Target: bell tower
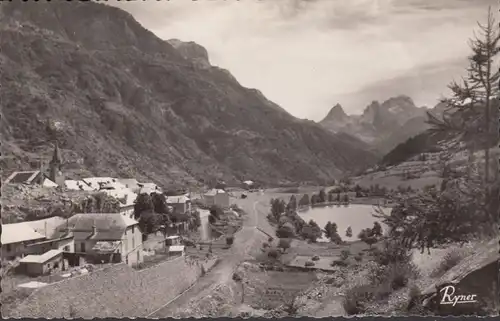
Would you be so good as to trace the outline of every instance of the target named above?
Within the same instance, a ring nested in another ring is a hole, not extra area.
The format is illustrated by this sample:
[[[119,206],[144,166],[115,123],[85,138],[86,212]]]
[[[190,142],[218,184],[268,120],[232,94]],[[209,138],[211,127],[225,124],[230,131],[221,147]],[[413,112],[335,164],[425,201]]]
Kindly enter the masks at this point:
[[[60,151],[57,140],[56,139],[53,155],[51,160],[49,164],[49,179],[51,180],[60,186],[64,185],[64,178],[61,171],[62,169],[62,159]]]

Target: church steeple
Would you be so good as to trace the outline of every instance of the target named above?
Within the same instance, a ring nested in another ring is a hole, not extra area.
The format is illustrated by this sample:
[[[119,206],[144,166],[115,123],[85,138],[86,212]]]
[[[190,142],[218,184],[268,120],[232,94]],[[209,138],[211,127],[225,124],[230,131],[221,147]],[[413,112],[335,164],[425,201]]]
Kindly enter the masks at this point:
[[[61,184],[61,179],[63,180],[61,171],[62,165],[62,159],[60,150],[58,144],[57,140],[56,139],[54,149],[53,156],[50,162],[49,178],[54,182],[58,184],[58,185]]]
[[[57,165],[58,167],[59,170],[62,164],[62,159],[60,151],[57,140],[56,139],[54,150],[52,159],[50,163],[52,165]]]

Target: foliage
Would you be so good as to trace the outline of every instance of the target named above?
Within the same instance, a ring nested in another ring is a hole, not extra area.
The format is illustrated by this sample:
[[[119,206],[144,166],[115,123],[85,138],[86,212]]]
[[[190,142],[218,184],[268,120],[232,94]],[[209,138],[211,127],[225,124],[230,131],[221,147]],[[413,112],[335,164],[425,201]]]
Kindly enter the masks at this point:
[[[320,257],[316,255],[314,256],[313,256],[311,260],[313,261],[317,261],[321,258]]]
[[[277,250],[273,249],[271,249],[268,253],[268,257],[275,259],[277,259],[279,256],[279,252]]]
[[[371,248],[373,244],[377,243],[378,240],[377,239],[373,234],[373,233],[372,229],[369,228],[365,228],[367,229],[363,229],[358,235],[358,238],[362,241],[368,244],[370,247]]]
[[[372,286],[366,285],[359,285],[351,288],[346,292],[342,302],[343,307],[347,315],[356,315],[363,314],[366,310],[365,304],[373,299],[374,295],[373,296],[374,290]]]
[[[315,263],[311,261],[306,261],[305,264],[306,267],[310,267],[315,266]]]
[[[344,267],[348,266],[348,263],[346,261],[340,260],[336,260],[332,261],[330,265],[333,267],[337,266]]]
[[[283,199],[273,199],[270,201],[271,209],[271,215],[275,222],[279,222],[282,214],[285,213],[287,207]]]
[[[297,209],[297,203],[296,196],[294,195],[292,195],[286,207],[287,212],[294,211],[298,210]]]
[[[343,198],[343,202],[348,203],[349,201],[349,196],[346,192],[346,194],[344,194]]]
[[[349,250],[342,250],[341,253],[341,259],[345,261],[350,255],[351,254]]]
[[[152,211],[143,211],[140,216],[139,221],[139,227],[142,233],[147,235],[153,233],[157,231],[159,224],[160,226],[161,217],[159,214],[155,213]]]
[[[383,242],[380,250],[373,251],[372,254],[376,263],[380,265],[385,266],[402,262],[407,263],[412,261],[412,252],[407,248],[401,247],[397,241],[391,240],[387,240]]]
[[[376,237],[381,237],[383,235],[382,228],[381,224],[378,222],[374,222],[374,225],[372,229],[372,235]]]
[[[134,204],[134,215],[135,219],[137,219],[142,215],[140,214],[146,211],[154,211],[154,205],[153,203],[150,195],[145,193],[141,193],[143,194],[139,194]]]
[[[362,260],[362,256],[358,255],[357,255],[353,258],[358,262],[360,262]]]
[[[288,239],[284,238],[280,238],[278,244],[278,248],[281,248],[285,253],[286,249],[287,249],[291,247],[291,241]]]
[[[301,236],[308,240],[312,242],[316,242],[318,238],[322,237],[322,232],[321,228],[317,225],[317,223],[312,220],[310,220],[310,222],[302,228],[301,233],[300,231]]]
[[[327,201],[327,196],[325,190],[326,189],[321,189],[318,195],[318,203],[323,203]]]
[[[279,227],[276,232],[276,236],[279,238],[293,238],[295,235],[294,231],[288,226],[286,225]]]
[[[352,228],[349,226],[346,230],[346,237],[352,237],[353,233],[352,235]]]
[[[324,232],[326,237],[330,239],[334,234],[338,232],[338,228],[336,223],[332,223],[331,221],[328,221],[324,228]]]
[[[193,231],[194,230],[198,228],[201,227],[201,219],[200,214],[198,211],[194,211],[190,213],[190,227]]]
[[[152,193],[150,196],[153,206],[153,208],[156,213],[165,214],[169,213],[165,195],[164,194],[156,193]]]
[[[310,201],[309,196],[308,194],[304,194],[299,201],[299,205],[302,206],[308,206],[310,205]]]
[[[312,204],[310,205],[314,205],[321,202],[320,201],[319,195],[315,194],[314,193],[311,197],[310,203]]]
[[[232,245],[234,241],[234,236],[230,235],[232,236],[227,236],[226,239],[226,244],[228,245]]]
[[[426,247],[428,251],[433,247],[454,242],[464,243],[476,237],[487,235],[495,235],[494,226],[499,207],[498,202],[498,185],[487,189],[481,179],[475,179],[471,177],[460,177],[448,180],[444,190],[439,190],[435,188],[430,188],[411,195],[401,195],[392,197],[395,205],[390,214],[385,214],[381,209],[377,209],[376,217],[381,218],[383,223],[389,228],[389,236],[398,239],[402,246],[410,248],[417,247],[423,252]]]
[[[214,205],[210,208],[210,215],[212,215],[218,220],[224,215],[224,211],[220,206]]]
[[[433,272],[432,270],[431,276],[436,277],[440,277],[446,273],[448,271],[455,266],[463,259],[465,255],[464,252],[457,249],[454,249],[446,254],[443,259]]]

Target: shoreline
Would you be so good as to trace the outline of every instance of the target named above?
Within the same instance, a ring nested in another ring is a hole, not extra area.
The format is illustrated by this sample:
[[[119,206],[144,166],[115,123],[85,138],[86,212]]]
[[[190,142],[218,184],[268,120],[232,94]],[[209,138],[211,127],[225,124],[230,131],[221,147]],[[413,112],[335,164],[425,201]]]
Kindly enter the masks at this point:
[[[313,208],[333,206],[337,206],[362,205],[366,205],[379,206],[387,208],[391,208],[395,205],[393,204],[380,204],[380,198],[358,198],[351,200],[347,203],[341,202],[329,202],[317,203],[313,205],[304,206],[300,206],[297,208],[297,212],[304,212],[309,210]]]

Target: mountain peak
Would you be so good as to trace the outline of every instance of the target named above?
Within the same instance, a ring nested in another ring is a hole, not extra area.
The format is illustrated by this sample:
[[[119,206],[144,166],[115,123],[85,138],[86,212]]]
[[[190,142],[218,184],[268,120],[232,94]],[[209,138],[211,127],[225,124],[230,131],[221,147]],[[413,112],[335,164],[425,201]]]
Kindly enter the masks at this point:
[[[329,121],[333,120],[340,121],[345,119],[349,117],[345,112],[340,104],[337,103],[334,107],[332,107],[326,116],[323,120],[324,121]]]

